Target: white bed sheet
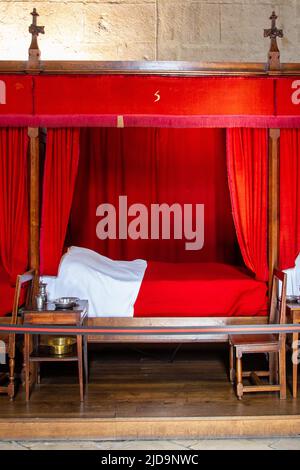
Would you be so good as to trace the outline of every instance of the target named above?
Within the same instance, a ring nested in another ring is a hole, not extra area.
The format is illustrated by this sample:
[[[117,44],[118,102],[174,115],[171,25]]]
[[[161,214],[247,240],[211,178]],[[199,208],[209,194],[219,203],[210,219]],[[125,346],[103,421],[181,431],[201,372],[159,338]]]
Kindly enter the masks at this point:
[[[77,247],[71,247],[61,260],[57,277],[49,276],[43,276],[43,281],[47,283],[47,290],[49,299],[53,300],[58,297],[73,296],[88,300],[89,304],[89,317],[132,317],[134,313],[134,304],[136,300],[147,265],[146,260],[122,261],[115,261],[101,255],[89,249]]]

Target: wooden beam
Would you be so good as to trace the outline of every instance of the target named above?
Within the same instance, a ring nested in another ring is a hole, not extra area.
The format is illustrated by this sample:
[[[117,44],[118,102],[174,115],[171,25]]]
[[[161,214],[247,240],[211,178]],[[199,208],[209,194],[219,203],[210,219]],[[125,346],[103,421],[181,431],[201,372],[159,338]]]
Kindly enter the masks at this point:
[[[30,245],[29,249],[30,257],[30,268],[35,270],[38,275],[39,269],[39,231],[40,227],[39,218],[39,128],[28,128],[28,134],[30,141]]]
[[[274,269],[278,267],[279,249],[279,147],[280,129],[270,129],[269,132],[269,193],[268,228],[268,252],[269,264],[269,288],[271,292],[272,274]]]
[[[208,76],[270,76],[300,76],[300,63],[281,63],[280,70],[268,70],[265,63],[261,63],[205,62],[172,61],[64,61],[40,61],[38,66],[30,70],[28,65],[28,61],[22,61],[0,60],[0,74],[22,74],[26,73],[31,74],[43,73],[43,75],[53,75],[84,74],[103,75],[107,74],[146,75],[183,76],[191,76],[195,77]]]
[[[87,417],[79,418],[15,418],[0,418],[0,438],[8,440],[49,439],[59,439],[67,437],[71,439],[193,439],[202,437],[206,438],[237,437],[294,436],[299,435],[300,431],[300,415],[266,415],[264,416],[246,416],[204,417],[187,418],[183,417],[175,417],[115,418],[100,419]]]
[[[87,319],[86,326],[94,326],[101,327],[105,326],[116,327],[129,327],[133,328],[142,326],[147,327],[168,327],[181,326],[185,327],[192,326],[209,326],[261,324],[266,324],[269,318],[265,316],[250,317],[172,317],[124,318],[119,317],[99,318],[91,317]],[[212,343],[228,343],[228,335],[223,335],[207,334],[200,338],[199,335],[166,335],[159,335],[159,343],[192,343],[197,342]],[[87,335],[88,343],[141,343],[141,335],[122,335],[118,334],[112,335]],[[143,335],[142,342],[150,344],[158,342],[158,336],[149,334]]]

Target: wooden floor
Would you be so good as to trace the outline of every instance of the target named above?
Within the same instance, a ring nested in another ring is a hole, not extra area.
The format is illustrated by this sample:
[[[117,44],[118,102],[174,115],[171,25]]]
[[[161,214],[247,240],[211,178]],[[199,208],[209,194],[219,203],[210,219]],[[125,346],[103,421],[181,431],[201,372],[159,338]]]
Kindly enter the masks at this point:
[[[0,438],[13,439],[73,437],[71,438],[136,438],[220,436],[294,435],[300,433],[300,400],[293,400],[288,392],[288,400],[280,400],[277,394],[249,394],[239,403],[227,376],[228,368],[226,346],[198,345],[181,347],[174,357],[175,345],[161,348],[139,345],[121,347],[114,346],[99,347],[90,353],[90,384],[87,390],[85,403],[80,405],[75,364],[43,364],[42,383],[33,390],[30,402],[26,404],[24,400],[24,391],[20,388],[14,402],[9,402],[6,396],[0,395]]]

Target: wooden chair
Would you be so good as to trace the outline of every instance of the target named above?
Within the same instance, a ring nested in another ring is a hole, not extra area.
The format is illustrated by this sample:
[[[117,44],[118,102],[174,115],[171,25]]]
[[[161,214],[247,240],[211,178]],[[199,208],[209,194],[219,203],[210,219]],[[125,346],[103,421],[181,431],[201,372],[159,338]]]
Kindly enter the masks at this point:
[[[230,351],[230,379],[232,383],[236,382],[236,390],[238,399],[242,399],[244,393],[270,391],[270,392],[279,391],[281,400],[286,398],[286,334],[271,335],[273,334],[257,335],[233,335],[229,337]],[[269,323],[274,324],[284,324],[286,320],[286,274],[278,270],[274,270],[272,281],[272,286],[269,313]],[[249,353],[269,353],[269,370],[265,371],[259,371],[243,372],[242,367],[242,359],[243,355]],[[247,378],[251,381],[253,385],[243,386],[243,378]],[[268,378],[268,382],[265,383],[260,380],[260,377]],[[234,358],[236,362],[236,372],[234,368]],[[279,378],[278,375],[278,359],[279,361]]]
[[[17,276],[14,298],[11,317],[6,317],[2,320],[12,325],[16,325],[18,320],[18,313],[21,294],[21,290],[27,282],[29,284],[26,296],[26,306],[32,304],[34,290],[35,272],[33,269],[23,274]],[[0,340],[5,342],[9,361],[9,371],[0,375],[1,382],[8,379],[7,385],[0,386],[0,393],[7,393],[11,400],[13,400],[15,393],[15,361],[16,339],[16,334],[9,334],[0,337]]]

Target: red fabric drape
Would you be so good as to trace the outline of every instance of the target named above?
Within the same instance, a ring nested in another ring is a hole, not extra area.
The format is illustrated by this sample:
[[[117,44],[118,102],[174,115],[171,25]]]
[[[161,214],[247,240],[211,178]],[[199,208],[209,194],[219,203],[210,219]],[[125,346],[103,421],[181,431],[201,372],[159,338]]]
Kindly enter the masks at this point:
[[[205,261],[234,262],[236,258],[235,247],[235,234],[231,211],[226,171],[226,132],[221,129],[173,129],[139,128],[111,129],[105,128],[81,129],[80,157],[79,168],[69,228],[68,245],[76,245],[90,248],[114,259],[130,259],[141,257],[148,260],[167,261]],[[150,212],[151,203],[205,204],[205,235],[204,248],[199,251],[185,251],[185,240],[161,240],[130,240],[99,240],[96,235],[96,225],[100,218],[96,216],[96,207],[102,203],[110,203],[117,207],[119,195],[128,195],[128,206],[135,203],[144,203]]]
[[[11,283],[15,283],[16,276],[21,273],[27,268],[28,260],[28,234],[29,230],[28,211],[27,164],[27,155],[28,139],[26,129],[20,128],[0,128],[0,186],[1,190],[0,195],[0,254],[2,267],[8,276]]]
[[[268,193],[267,189],[268,167],[268,148],[267,131],[262,129],[258,129],[236,128],[238,129],[227,129],[227,162],[229,183],[234,220],[239,244],[244,261],[247,267],[256,274],[256,278],[260,280],[267,280],[268,276],[267,251],[267,203]]]
[[[295,264],[295,260],[300,251],[300,189],[299,185],[300,179],[300,129],[282,129],[280,139],[280,240],[279,259],[280,269],[292,268]]]
[[[53,275],[57,274],[57,270],[63,250],[73,196],[75,182],[78,168],[79,148],[79,129],[49,129],[47,136],[46,156],[44,170],[41,233],[41,258],[40,265],[41,273],[46,274]]]

